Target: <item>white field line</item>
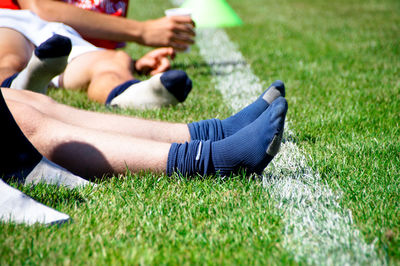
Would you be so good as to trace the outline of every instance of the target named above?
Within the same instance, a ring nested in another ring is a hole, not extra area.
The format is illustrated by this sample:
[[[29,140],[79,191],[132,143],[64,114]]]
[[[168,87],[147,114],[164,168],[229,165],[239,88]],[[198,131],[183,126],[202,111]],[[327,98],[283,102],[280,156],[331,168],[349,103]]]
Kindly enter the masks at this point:
[[[278,155],[266,169],[263,179],[263,184],[284,214],[285,227],[283,232],[284,238],[284,247],[293,253],[297,261],[305,261],[309,264],[328,265],[346,265],[383,264],[378,258],[373,245],[368,245],[364,242],[363,237],[353,224],[351,210],[344,210],[338,203],[341,193],[334,193],[326,183],[322,181],[318,173],[314,173],[312,169],[306,164],[306,159],[294,142],[290,141],[293,134],[286,127],[285,140]],[[198,29],[196,42],[205,61],[210,65],[213,74],[213,79],[216,89],[220,90],[224,98],[230,105],[235,113],[258,97],[266,87],[254,74],[242,55],[223,30],[215,29]]]
[[[343,209],[338,203],[341,197],[339,188],[335,194],[330,188],[327,183],[322,181],[319,174],[314,172],[306,163],[306,158],[292,140],[294,135],[288,128],[287,123],[284,138],[280,152],[267,168],[263,177],[263,184],[277,204],[278,208],[282,211],[285,224],[283,233],[284,239],[284,246],[287,250],[291,251],[298,262],[305,261],[309,264],[326,265],[376,265],[387,264],[378,258],[374,248],[374,244],[368,245],[364,241],[363,237],[353,223],[351,211]],[[196,43],[204,60],[208,63],[213,74],[213,81],[216,89],[220,90],[225,100],[232,108],[233,112],[237,112],[258,97],[269,84],[263,84],[254,74],[242,55],[223,30],[217,29],[197,29]],[[170,0],[177,6],[181,4],[182,0]]]

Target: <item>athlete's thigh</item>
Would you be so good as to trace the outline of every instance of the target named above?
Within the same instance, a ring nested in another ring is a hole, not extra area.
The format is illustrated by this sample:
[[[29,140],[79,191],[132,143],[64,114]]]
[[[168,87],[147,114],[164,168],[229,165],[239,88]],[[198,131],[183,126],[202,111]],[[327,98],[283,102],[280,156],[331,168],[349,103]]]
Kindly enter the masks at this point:
[[[99,73],[111,73],[115,72],[129,79],[132,75],[131,69],[128,60],[131,58],[124,53],[119,51],[109,50],[102,49],[102,50],[93,51],[82,54],[76,57],[70,62],[68,64],[63,74],[63,86],[68,89],[87,89],[93,77],[94,77]]]
[[[15,69],[18,71],[22,70],[25,67],[31,56],[34,48],[33,44],[20,33],[19,32],[9,28],[0,28],[0,68],[8,68]]]
[[[22,90],[5,88],[1,88],[1,93],[2,91],[3,96],[6,100],[10,100],[20,102],[25,104],[30,105],[42,111],[43,113],[43,109],[47,109],[52,108],[52,106],[57,103],[51,98],[49,96],[34,92],[27,90]]]

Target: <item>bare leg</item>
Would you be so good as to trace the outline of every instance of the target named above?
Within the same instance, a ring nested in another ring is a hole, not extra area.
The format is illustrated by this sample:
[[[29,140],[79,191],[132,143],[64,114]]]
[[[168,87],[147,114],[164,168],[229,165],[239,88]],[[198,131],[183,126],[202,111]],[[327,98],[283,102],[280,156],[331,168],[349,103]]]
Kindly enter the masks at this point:
[[[3,88],[2,91],[6,101],[12,100],[26,104],[31,106],[50,117],[68,124],[74,125],[79,127],[129,135],[133,137],[142,138],[169,143],[176,142],[181,143],[186,141],[190,141],[190,135],[186,124],[178,123],[171,123],[158,121],[154,121],[131,117],[119,115],[101,113],[82,110],[58,103],[47,96],[29,91],[22,91]]]
[[[127,53],[121,51],[105,50],[100,50],[83,54],[77,57],[69,63],[61,79],[61,85],[68,89],[82,89],[86,90],[90,99],[113,106],[123,108],[148,109],[153,109],[171,105],[175,105],[185,100],[192,88],[192,83],[190,79],[184,71],[172,70],[164,72],[154,76],[148,80],[140,82],[135,81],[132,74],[133,68],[133,61]]]
[[[34,108],[22,103],[9,100],[7,102],[12,113],[23,132],[38,150],[45,156],[54,162],[77,174],[88,177],[101,176],[108,173],[113,174],[125,173],[126,169],[136,172],[143,170],[150,170],[154,172],[165,172],[168,155],[171,144],[144,139],[137,138],[126,135],[106,132],[74,126],[54,119]],[[29,117],[25,114],[29,113]]]
[[[89,98],[104,104],[112,89],[124,82],[133,79],[132,71],[133,67],[133,62],[130,56],[124,52],[120,51],[106,50],[99,50],[101,51],[88,52],[77,57],[69,63],[63,75],[63,86],[68,89],[82,89],[87,90]]]
[[[23,35],[18,32],[8,28],[0,28],[0,84],[7,78],[16,73],[22,70],[26,65],[31,57],[34,47],[32,43],[26,39]]]

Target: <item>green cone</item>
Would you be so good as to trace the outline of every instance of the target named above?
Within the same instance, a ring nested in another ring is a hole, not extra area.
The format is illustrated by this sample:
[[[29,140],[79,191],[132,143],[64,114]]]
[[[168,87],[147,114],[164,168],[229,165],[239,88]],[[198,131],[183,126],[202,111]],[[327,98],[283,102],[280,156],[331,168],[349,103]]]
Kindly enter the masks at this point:
[[[186,0],[181,7],[190,9],[192,12],[192,18],[195,22],[197,28],[214,27],[229,27],[242,25],[243,23],[239,16],[235,12],[225,0]]]

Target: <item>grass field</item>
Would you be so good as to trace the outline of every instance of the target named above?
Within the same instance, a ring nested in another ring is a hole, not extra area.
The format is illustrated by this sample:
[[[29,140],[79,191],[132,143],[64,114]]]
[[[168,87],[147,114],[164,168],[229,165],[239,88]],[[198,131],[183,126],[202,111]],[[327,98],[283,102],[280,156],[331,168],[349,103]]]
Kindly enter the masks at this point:
[[[372,244],[382,264],[400,265],[400,27],[400,2],[396,0],[368,0],[332,1],[316,0],[252,1],[228,0],[244,22],[244,26],[225,30],[263,84],[268,84],[277,79],[285,81],[289,106],[288,118],[295,143],[307,158],[307,163],[335,193],[341,194],[339,204],[342,209],[351,211],[354,224],[366,244]],[[196,177],[191,180],[148,173],[132,174],[127,171],[126,175],[99,181],[99,187],[71,190],[42,185],[31,187],[14,186],[39,201],[71,216],[74,222],[58,227],[26,226],[0,223],[0,265],[36,264],[189,264],[307,264],[307,255],[300,257],[286,247],[284,233],[285,224],[284,213],[270,191],[262,186],[260,179],[237,176],[227,180],[214,177]],[[194,46],[190,54],[180,54],[174,63],[174,67],[186,70],[194,81],[194,89],[184,104],[155,111],[113,110],[118,113],[162,120],[186,122],[213,117],[223,118],[231,115],[232,107],[224,101],[211,79],[213,74],[200,55],[198,47]],[[131,1],[130,17],[143,19],[160,17],[171,4],[167,0]],[[88,101],[84,93],[52,90],[49,94],[58,101],[81,108],[106,112],[112,111],[98,104]],[[135,58],[149,49],[130,44],[127,49]],[[335,259],[328,257],[316,264],[335,264]]]

